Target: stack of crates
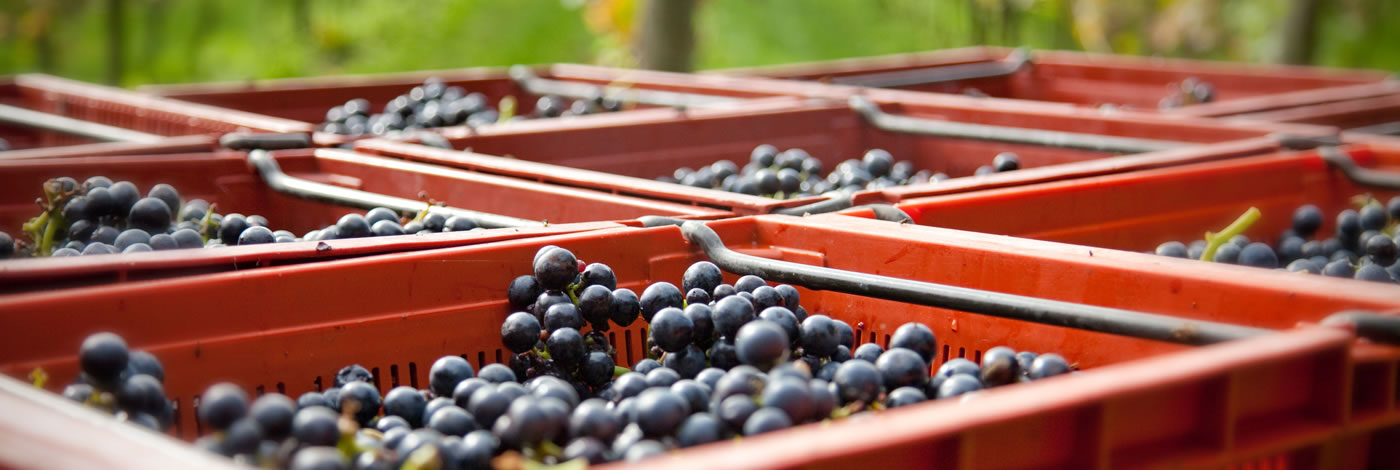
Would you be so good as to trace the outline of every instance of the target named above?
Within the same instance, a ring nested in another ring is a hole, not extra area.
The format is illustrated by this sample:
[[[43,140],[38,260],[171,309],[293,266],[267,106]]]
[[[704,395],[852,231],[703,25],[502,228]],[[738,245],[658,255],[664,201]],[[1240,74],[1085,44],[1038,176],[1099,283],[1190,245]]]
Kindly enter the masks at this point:
[[[702,223],[730,250],[774,262],[1055,302],[1159,315],[1176,325],[1171,335],[1154,337],[967,311],[947,302],[911,302],[804,278],[793,279],[805,309],[851,324],[856,343],[889,347],[894,329],[907,322],[925,323],[939,339],[931,370],[959,357],[977,362],[992,347],[1062,354],[1082,372],[733,440],[676,450],[645,461],[608,465],[639,468],[848,468],[863,466],[982,469],[1109,468],[1387,468],[1400,458],[1400,346],[1400,332],[1334,325],[1332,314],[1361,310],[1400,321],[1400,286],[1153,255],[1162,242],[1197,240],[1256,207],[1264,215],[1242,235],[1270,243],[1291,226],[1294,208],[1314,203],[1327,215],[1319,231],[1332,234],[1335,214],[1365,195],[1383,202],[1399,195],[1400,141],[1386,136],[1400,119],[1400,88],[1383,72],[1246,65],[985,47],[826,62],[684,74],[567,65],[114,89],[33,74],[0,83],[0,104],[97,126],[85,132],[4,119],[0,132],[17,150],[0,153],[0,230],[17,236],[50,178],[106,176],[144,189],[163,182],[230,213],[258,214],[297,235],[314,231],[380,201],[449,206],[495,221],[478,230],[94,256],[0,260],[0,323],[10,335],[0,346],[0,428],[12,437],[0,447],[0,467],[233,467],[233,462],[184,444],[210,432],[197,418],[201,392],[216,382],[234,382],[251,395],[328,389],[342,365],[364,364],[381,394],[400,385],[426,389],[433,360],[452,354],[479,368],[511,360],[498,332],[512,310],[505,291],[540,249],[555,245],[614,270],[619,286],[641,292],[653,282],[679,283],[687,267],[716,253],[693,234]],[[807,151],[828,172],[876,147],[947,180],[780,199],[673,182],[678,168],[700,169],[726,159],[742,167],[760,144]],[[78,345],[97,331],[110,331],[161,359],[175,412],[169,436],[156,436],[20,383],[34,381],[55,392],[79,377]],[[539,118],[547,99],[622,103],[618,112],[443,126],[414,132],[328,133],[327,110],[360,98],[375,112],[427,81],[481,95],[488,104],[516,101],[516,114]],[[618,365],[628,367],[650,356],[646,321],[606,332]],[[308,148],[259,149],[220,141],[229,134],[299,134]],[[1205,345],[1197,333],[1230,324],[1250,337]],[[1019,156],[1019,170],[987,174],[979,170],[1005,151]],[[724,272],[726,283],[752,272]]]

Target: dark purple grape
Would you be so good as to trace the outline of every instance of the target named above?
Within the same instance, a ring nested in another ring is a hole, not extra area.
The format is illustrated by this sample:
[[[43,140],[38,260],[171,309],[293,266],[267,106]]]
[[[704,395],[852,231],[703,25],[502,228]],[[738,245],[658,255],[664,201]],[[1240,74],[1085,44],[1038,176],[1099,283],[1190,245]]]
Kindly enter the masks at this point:
[[[219,431],[225,430],[236,421],[246,415],[248,407],[248,398],[246,393],[238,386],[228,383],[219,383],[208,388],[200,398],[200,405],[197,410],[199,419],[202,424],[214,430]]]
[[[547,341],[546,345],[552,359],[561,366],[571,369],[581,364],[586,353],[586,346],[583,336],[573,327],[562,327],[551,332]]]
[[[1371,257],[1374,262],[1383,267],[1393,265],[1400,257],[1400,253],[1394,240],[1382,234],[1377,234],[1367,239],[1363,247],[1365,255]]]
[[[682,447],[690,447],[719,441],[724,436],[723,426],[718,418],[714,414],[702,412],[693,414],[686,418],[676,432],[677,443]]]
[[[454,404],[465,409],[469,409],[470,399],[471,395],[478,389],[491,385],[492,383],[478,377],[474,377],[463,380],[457,384],[453,391],[452,396]]]
[[[369,383],[361,381],[353,381],[341,387],[339,399],[340,403],[339,408],[344,409],[348,403],[355,402],[357,407],[354,416],[357,422],[362,426],[366,426],[379,414],[382,403],[378,390]]]
[[[887,408],[894,408],[916,404],[922,402],[927,401],[927,396],[918,388],[905,386],[895,389],[888,394],[885,404]]]
[[[672,434],[690,412],[685,400],[668,389],[657,388],[644,391],[638,396],[636,404],[636,422],[646,437],[664,437]]]
[[[552,333],[561,328],[571,328],[576,330],[581,329],[584,325],[584,319],[577,306],[570,302],[561,302],[549,306],[545,311],[543,324],[545,331]]]
[[[800,333],[798,321],[795,316],[789,309],[779,306],[774,306],[763,310],[758,316],[759,319],[770,321],[775,323],[782,327],[788,338],[795,344],[800,338]]]
[[[604,264],[598,263],[591,263],[586,266],[581,274],[581,287],[597,285],[605,287],[610,291],[616,288],[617,281],[616,276],[610,267]]]
[[[980,369],[980,380],[986,387],[992,387],[1011,384],[1016,382],[1022,374],[1016,356],[1016,352],[1009,347],[999,346],[988,350],[983,354]]]
[[[734,295],[738,293],[737,289],[733,286],[728,284],[720,284],[713,289],[711,293],[711,297],[713,301],[718,301],[726,297]]]
[[[385,415],[399,416],[404,419],[413,427],[420,427],[423,421],[427,400],[415,389],[408,386],[399,386],[392,389],[383,399],[383,409]]]
[[[633,371],[644,375],[655,369],[662,367],[660,363],[654,359],[645,358],[633,365]]]
[[[272,440],[280,440],[291,434],[293,418],[297,410],[297,405],[287,396],[277,393],[268,393],[255,400],[251,405],[248,415],[258,426],[262,430],[265,437]]]
[[[694,344],[688,344],[684,350],[668,353],[663,358],[663,366],[676,371],[683,378],[693,378],[706,367],[706,356],[704,351]]]
[[[841,363],[835,374],[833,381],[836,385],[843,403],[861,402],[866,403],[873,403],[879,397],[882,392],[883,377],[877,368],[869,362],[858,360],[852,360]]]
[[[807,354],[819,357],[828,357],[835,352],[839,344],[837,336],[837,327],[834,321],[825,315],[812,315],[805,319],[800,326],[800,343]]]
[[[947,378],[938,387],[936,398],[940,399],[949,398],[980,390],[982,387],[981,383],[975,376],[963,374],[957,374]]]
[[[565,249],[556,247],[546,247],[537,254],[533,266],[533,274],[545,289],[563,289],[579,275],[577,260],[571,252]]]
[[[734,286],[737,291],[751,293],[759,287],[768,285],[763,279],[757,276],[751,275],[746,275],[738,279]]]
[[[1069,364],[1060,354],[1040,354],[1032,363],[1027,375],[1032,379],[1039,379],[1068,373],[1071,369]]]
[[[794,424],[787,414],[778,409],[765,407],[757,410],[752,413],[745,422],[742,429],[745,436],[751,436],[784,429],[791,427]]]
[[[539,340],[541,325],[533,315],[525,312],[516,312],[507,317],[501,332],[503,345],[509,350],[516,354],[523,353],[532,349]]]
[[[640,300],[642,318],[649,323],[652,322],[652,318],[655,314],[663,309],[670,307],[679,309],[684,307],[684,296],[678,288],[672,284],[665,282],[657,282],[647,287],[642,294]]]
[[[689,290],[686,294],[685,300],[686,306],[695,305],[707,304],[711,301],[710,294],[704,290],[699,288]]]
[[[669,387],[682,379],[679,373],[672,369],[663,366],[653,369],[645,374],[645,378],[648,388]]]
[[[475,419],[479,427],[483,429],[490,429],[501,416],[505,414],[511,402],[511,398],[500,390],[496,385],[489,385],[480,388],[473,392],[469,400],[469,405],[467,409]]]
[[[611,357],[606,353],[598,351],[589,352],[580,368],[580,378],[586,383],[595,387],[601,386],[609,382],[613,378],[615,364]]]
[[[933,333],[927,326],[916,322],[910,322],[900,326],[891,337],[889,342],[890,348],[905,348],[910,349],[919,354],[927,364],[932,364],[937,346],[937,342]]]
[[[884,351],[885,350],[875,343],[865,343],[856,348],[852,355],[853,359],[858,359],[867,361],[873,363],[877,360]]]
[[[716,333],[723,338],[734,338],[740,328],[754,319],[754,313],[753,304],[739,296],[730,296],[722,299],[717,302],[712,313],[712,317]]]
[[[717,266],[710,262],[706,261],[703,261],[692,264],[685,272],[682,278],[682,289],[687,292],[693,289],[701,289],[706,292],[712,292],[723,282],[721,270]]]
[[[87,337],[80,346],[79,356],[81,368],[84,374],[102,383],[114,383],[126,369],[130,353],[124,340],[118,335],[107,332],[93,334]]]
[[[875,365],[883,377],[884,388],[891,389],[908,386],[923,387],[929,379],[929,367],[918,354],[907,348],[892,348],[880,355]]]
[[[715,337],[715,326],[713,320],[713,314],[711,309],[708,305],[701,303],[692,303],[685,308],[684,312],[685,316],[690,319],[693,328],[692,337],[695,344],[703,348],[709,346],[713,341]]]
[[[451,397],[458,384],[464,380],[474,377],[475,372],[471,364],[461,357],[448,355],[440,358],[434,362],[429,371],[429,378],[430,388],[435,395],[442,397]]]
[[[648,387],[644,374],[637,372],[629,372],[623,374],[615,379],[612,385],[611,389],[614,395],[614,401],[619,402],[624,399],[636,396]]]
[[[756,367],[762,370],[768,370],[788,359],[790,340],[780,324],[765,320],[757,320],[746,324],[740,328],[735,338],[736,351],[739,359],[742,363]]]
[[[569,435],[576,437],[585,437],[597,439],[604,442],[611,442],[621,430],[622,423],[608,408],[607,403],[601,400],[591,399],[582,402],[574,409],[570,417],[568,427]]]
[[[679,352],[693,341],[694,325],[690,318],[681,309],[667,307],[660,310],[649,320],[651,328],[649,332],[651,337],[662,350],[669,352]]]
[[[625,289],[617,289],[612,292],[612,299],[611,318],[614,323],[624,327],[628,326],[634,322],[639,316],[641,311],[640,300],[632,290],[623,288]]]
[[[775,380],[764,389],[761,398],[764,407],[776,408],[782,410],[793,423],[802,423],[811,420],[814,416],[816,408],[808,383],[808,379],[785,379]]]
[[[728,370],[740,364],[734,344],[730,340],[722,339],[714,342],[707,352],[712,367]]]
[[[737,394],[726,397],[719,403],[718,410],[718,417],[731,429],[742,430],[747,421],[759,408],[751,396],[743,394]]]

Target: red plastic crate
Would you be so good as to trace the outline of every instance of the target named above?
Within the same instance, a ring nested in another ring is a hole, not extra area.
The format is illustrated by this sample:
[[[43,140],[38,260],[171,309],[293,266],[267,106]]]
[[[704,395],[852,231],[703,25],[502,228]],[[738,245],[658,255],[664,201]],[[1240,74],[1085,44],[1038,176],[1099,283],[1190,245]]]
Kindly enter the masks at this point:
[[[1103,152],[905,134],[878,130],[843,102],[796,102],[784,99],[751,100],[741,109],[692,110],[682,113],[669,110],[651,110],[601,117],[587,123],[544,120],[471,132],[456,130],[443,133],[456,149],[471,149],[469,154],[375,139],[356,142],[357,150],[451,166],[615,192],[720,207],[745,215],[814,202],[821,197],[784,201],[652,181],[680,167],[696,168],[725,158],[745,164],[753,147],[766,143],[783,148],[800,147],[822,160],[828,172],[844,159],[859,158],[869,148],[884,148],[901,160],[912,160],[917,168],[946,172],[956,178],[939,183],[862,192],[854,199],[859,203],[879,202],[941,192],[957,192],[1236,156],[1277,149],[1277,142],[1259,137],[1280,133],[1317,136],[1335,133],[1333,128],[1263,123],[1229,123],[1134,113],[1102,114],[1092,110],[1071,109],[1055,111],[1019,109],[1013,106],[991,107],[926,93],[909,103],[884,106],[888,113],[929,119],[1199,143],[1231,143],[1215,146],[1164,151],[1118,158]],[[1017,152],[1025,170],[964,179],[1003,150]],[[485,155],[510,156],[505,160]]]
[[[991,97],[1096,106],[1110,104],[1148,111],[1158,111],[1158,100],[1167,95],[1170,86],[1188,78],[1197,78],[1214,86],[1216,103],[1251,100],[1258,104],[1271,95],[1291,92],[1320,90],[1381,81],[1388,77],[1384,71],[1330,69],[1314,67],[1245,64],[1060,51],[1030,51],[1028,64],[1007,75],[944,82],[898,86],[902,90],[960,94],[974,88]],[[879,74],[884,78],[916,79],[920,68],[932,71],[971,64],[992,64],[1011,60],[1015,49],[995,47],[969,48],[840,60],[712,71],[717,74],[808,80],[850,85],[873,84],[871,74]],[[1197,106],[1183,106],[1182,111]]]
[[[1346,332],[1314,329],[1191,350],[1182,346],[803,289],[804,306],[853,324],[860,342],[886,343],[894,327],[911,320],[929,324],[944,346],[936,361],[977,356],[991,346],[1061,352],[1088,372],[990,391],[971,400],[930,402],[910,408],[688,450],[642,465],[693,466],[698,462],[742,468],[848,468],[854,461],[911,467],[954,464],[960,468],[1118,468],[1126,466],[1216,467],[1242,462],[1302,461],[1344,439],[1360,439],[1400,421],[1395,386],[1400,349],[1353,343]],[[638,288],[648,282],[679,279],[686,266],[704,256],[673,227],[622,228],[393,255],[1,298],[0,317],[20,332],[42,328],[45,334],[0,343],[0,370],[19,378],[38,365],[48,371],[56,388],[76,375],[75,350],[85,335],[100,328],[122,334],[133,347],[149,349],[166,364],[166,390],[178,401],[177,435],[197,435],[191,403],[212,382],[231,379],[251,391],[280,391],[294,395],[328,383],[339,366],[359,362],[375,371],[379,389],[426,383],[428,363],[444,354],[460,354],[478,366],[503,360],[496,328],[509,312],[503,293],[511,278],[528,270],[529,259],[543,245],[565,246],[587,261],[609,263],[623,287]],[[1077,247],[919,226],[898,226],[830,214],[810,217],[761,216],[709,223],[734,250],[771,258],[1012,293],[1198,318],[1226,319],[1286,329],[1348,307],[1396,312],[1400,302],[1388,289],[1336,280],[1302,285],[1240,281],[1219,265],[1183,270],[1152,256],[1110,251],[1093,257]],[[623,364],[640,359],[646,326],[639,324],[609,333]],[[188,321],[187,302],[202,302],[201,316],[220,321]],[[347,292],[351,295],[307,295],[316,292]],[[1364,465],[1368,449],[1362,446],[1358,457]],[[207,302],[232,297],[239,302]]]
[[[445,85],[462,87],[468,92],[482,92],[493,107],[505,96],[516,97],[516,115],[532,113],[540,96],[531,93],[511,78],[506,68],[492,67],[387,74],[355,75],[239,82],[149,86],[141,89],[166,97],[294,120],[315,125],[324,122],[327,110],[353,99],[362,98],[369,100],[373,110],[381,110],[387,102],[432,78],[442,79]],[[554,73],[554,67],[540,66],[531,69],[539,78],[589,84],[623,86],[631,88],[703,94],[721,97],[744,98],[765,94],[704,87],[690,88],[665,84],[632,83],[626,79],[633,71],[598,67],[609,79],[600,82],[589,80],[575,80],[567,74]],[[352,136],[317,133],[316,141],[321,144],[332,144],[352,140]],[[585,116],[585,122],[596,116]]]
[[[162,136],[179,136],[199,134],[219,134],[237,131],[288,132],[310,132],[310,126],[301,123],[151,96],[125,90],[38,74],[21,74],[0,81],[0,104],[12,106]],[[89,143],[93,140],[9,124],[0,124],[0,137],[9,141],[14,149],[23,149]]]
[[[1384,202],[1398,192],[1365,186],[1349,180],[1342,171],[1330,167],[1315,151],[1289,152],[1123,174],[970,193],[908,200],[898,204],[918,224],[1132,251],[1152,251],[1160,242],[1200,240],[1205,232],[1222,230],[1250,207],[1258,207],[1263,215],[1245,234],[1253,240],[1275,243],[1279,234],[1292,226],[1293,210],[1304,204],[1315,204],[1326,214],[1319,234],[1333,233],[1336,213],[1351,206],[1351,196],[1368,193]],[[1400,169],[1400,146],[1355,145],[1344,148],[1360,166],[1389,173]],[[1255,268],[1231,267],[1245,277],[1263,271]],[[1179,260],[1189,267],[1205,264],[1189,260]]]
[[[156,143],[110,142],[54,146],[0,152],[0,161],[9,160],[23,160],[53,158],[134,155],[148,155],[178,153],[193,153],[214,151],[220,149],[217,137],[212,135],[191,135],[187,136],[170,137]]]
[[[9,260],[0,263],[0,293],[125,281],[329,259],[393,251],[450,246],[546,233],[556,233],[616,226],[612,224],[567,226],[574,222],[629,221],[648,214],[688,218],[712,218],[728,216],[724,211],[615,195],[377,157],[330,149],[274,152],[284,172],[295,177],[409,199],[419,199],[420,192],[454,207],[560,224],[561,228],[531,228],[492,230],[481,233],[418,235],[327,241],[323,247],[313,242],[102,256]],[[157,183],[173,184],[186,200],[201,198],[218,205],[221,213],[260,214],[272,222],[272,228],[302,233],[330,225],[345,213],[362,210],[300,199],[271,190],[248,164],[243,152],[224,151],[215,153],[0,161],[0,229],[19,237],[21,225],[39,212],[33,203],[46,179],[68,175],[79,180],[101,174],[117,181],[130,180],[143,191]]]

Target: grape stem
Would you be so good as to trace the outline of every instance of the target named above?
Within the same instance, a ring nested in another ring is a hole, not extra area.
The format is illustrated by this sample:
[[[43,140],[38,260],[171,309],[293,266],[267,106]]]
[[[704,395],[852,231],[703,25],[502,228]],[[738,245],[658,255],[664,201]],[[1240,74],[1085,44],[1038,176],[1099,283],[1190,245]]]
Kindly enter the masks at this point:
[[[1228,226],[1218,233],[1210,232],[1206,232],[1204,240],[1207,242],[1206,250],[1202,253],[1201,260],[1206,261],[1211,261],[1218,248],[1235,236],[1241,234],[1261,218],[1262,214],[1260,210],[1256,207],[1251,207]]]

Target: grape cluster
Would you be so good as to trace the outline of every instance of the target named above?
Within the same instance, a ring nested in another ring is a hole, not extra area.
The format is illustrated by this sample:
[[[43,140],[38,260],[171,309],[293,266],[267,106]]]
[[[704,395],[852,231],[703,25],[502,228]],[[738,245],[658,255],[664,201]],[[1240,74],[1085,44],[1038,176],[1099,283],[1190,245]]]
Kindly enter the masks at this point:
[[[91,335],[84,340],[79,350],[80,376],[62,391],[62,396],[90,407],[114,413],[118,420],[160,431],[166,431],[173,423],[174,407],[165,395],[163,386],[165,375],[163,366],[154,356],[144,350],[130,350],[124,340],[116,334],[105,332]]]
[[[567,249],[549,246],[536,253],[532,273],[512,280],[507,295],[515,310],[502,324],[502,344],[511,351],[510,374],[524,381],[532,392],[494,406],[520,412],[479,423],[493,431],[503,450],[516,450],[545,463],[582,458],[591,463],[641,459],[673,449],[768,432],[867,410],[904,406],[932,399],[954,397],[985,388],[1068,373],[1072,365],[1056,354],[1019,353],[1004,347],[989,350],[980,364],[955,358],[930,375],[938,344],[931,329],[920,323],[906,323],[894,331],[887,350],[871,342],[854,349],[855,335],[849,323],[820,314],[810,314],[800,303],[799,290],[789,285],[772,286],[757,276],[742,276],[733,285],[724,283],[721,270],[711,262],[696,262],[685,271],[680,286],[665,282],[651,283],[639,296],[629,289],[616,287],[616,275],[604,264],[583,262]],[[613,323],[626,328],[639,318],[648,324],[648,356],[630,370],[615,366],[605,333]],[[466,400],[469,408],[489,398],[484,383]]]
[[[1158,104],[1161,110],[1178,108],[1189,105],[1208,103],[1214,101],[1215,95],[1214,85],[1194,77],[1189,77],[1171,87],[1169,94],[1161,99]]]
[[[1273,269],[1282,267],[1289,271],[1389,283],[1400,282],[1400,237],[1396,228],[1400,221],[1400,197],[1392,198],[1384,205],[1368,196],[1363,196],[1364,201],[1359,210],[1347,209],[1337,213],[1334,232],[1330,238],[1319,238],[1318,229],[1323,225],[1324,215],[1321,209],[1309,203],[1294,210],[1291,227],[1283,232],[1274,246],[1254,241],[1243,235],[1237,235],[1219,246],[1210,261]],[[1208,245],[1205,241],[1198,240],[1188,245],[1178,241],[1166,242],[1156,247],[1155,254],[1183,258],[1202,259]]]
[[[378,236],[472,230],[478,228],[472,220],[456,216],[446,216],[430,209],[405,222],[395,210],[379,207],[362,214],[345,214],[336,224],[298,236],[286,230],[272,230],[268,220],[261,215],[219,214],[213,205],[201,199],[184,200],[176,188],[168,184],[155,184],[143,198],[134,183],[96,176],[79,183],[71,177],[52,178],[43,184],[44,196],[38,200],[42,213],[23,226],[29,240],[17,242],[8,234],[0,231],[0,259],[15,257],[68,256],[144,252],[165,250]]]
[[[915,169],[911,161],[896,161],[890,153],[882,149],[870,149],[859,160],[851,159],[842,162],[823,177],[823,163],[800,148],[780,151],[772,145],[762,144],[751,151],[749,163],[740,169],[732,160],[722,160],[699,169],[679,168],[672,175],[657,178],[662,181],[684,184],[689,186],[783,199],[798,198],[838,191],[848,192],[941,181],[950,178],[947,174]],[[975,174],[982,175],[1019,169],[1019,157],[1013,153],[1006,152],[996,155],[992,164],[979,167]]]
[[[370,113],[371,103],[363,98],[351,99],[344,104],[329,109],[319,129],[324,132],[346,135],[382,135],[397,131],[452,126],[465,124],[474,127],[495,123],[503,119],[548,118],[618,111],[622,109],[621,102],[601,97],[575,100],[571,103],[560,97],[551,95],[542,96],[536,102],[533,115],[527,116],[514,115],[514,97],[507,97],[497,108],[488,102],[486,96],[478,92],[468,92],[460,86],[447,86],[439,78],[430,78],[421,85],[416,86],[385,104],[380,113]]]

